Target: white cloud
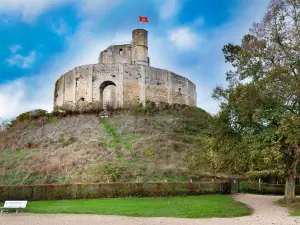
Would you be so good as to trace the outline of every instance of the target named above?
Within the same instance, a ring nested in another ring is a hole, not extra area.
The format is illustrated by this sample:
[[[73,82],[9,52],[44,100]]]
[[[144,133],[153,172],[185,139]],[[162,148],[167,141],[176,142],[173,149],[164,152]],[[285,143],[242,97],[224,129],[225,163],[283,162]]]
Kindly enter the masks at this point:
[[[5,85],[1,85],[0,88],[0,105],[6,107],[0,107],[0,117],[5,118],[10,118],[12,114],[13,115],[16,115],[16,113],[20,113],[22,111],[22,107],[21,100],[25,95],[24,85],[22,81],[18,80]]]
[[[9,119],[14,117],[24,112],[39,108],[51,111],[53,107],[53,97],[55,81],[62,75],[68,71],[80,65],[91,64],[97,63],[100,51],[105,49],[111,44],[112,40],[118,42],[123,41],[129,37],[128,34],[119,33],[112,37],[104,37],[99,42],[99,36],[94,34],[93,32],[88,32],[87,28],[84,24],[69,41],[68,48],[64,54],[60,55],[56,55],[49,59],[51,62],[40,74],[36,74],[30,77],[24,77],[16,81],[0,86],[0,106],[6,106],[4,107],[0,107],[0,118]]]
[[[24,69],[30,68],[34,63],[36,59],[36,53],[35,51],[31,51],[27,56],[24,56],[20,54],[14,54],[9,58],[6,60],[9,65],[12,66],[17,66]],[[14,48],[13,50],[15,50]]]
[[[199,35],[198,35],[192,31],[190,27],[180,27],[182,28],[178,28],[169,32],[169,40],[177,47],[182,50],[190,50],[196,47],[200,40],[200,39]]]
[[[161,6],[159,10],[160,16],[160,18],[164,20],[169,19],[175,15],[176,15],[180,8],[180,5],[178,0],[163,0],[163,4]],[[158,1],[158,4],[161,4],[162,0]]]
[[[6,107],[0,107],[0,118],[5,119],[11,119],[22,113],[35,109],[41,109],[52,110],[52,105],[53,97],[48,94],[49,88],[55,84],[51,84],[45,80],[41,77],[37,78],[35,77],[25,77],[17,80],[4,85],[0,85],[0,105]],[[31,86],[34,85],[34,87]]]
[[[34,21],[37,17],[46,11],[52,8],[54,8],[60,5],[72,1],[70,0],[0,0],[0,14],[3,13],[9,15],[15,15],[20,16],[22,20],[26,22],[30,22]]]
[[[14,45],[9,48],[12,53],[14,54],[15,53],[22,48],[20,45]]]
[[[24,22],[31,23],[37,19],[41,15],[49,10],[60,6],[64,4],[72,4],[76,6],[78,12],[84,16],[97,15],[102,15],[109,10],[125,0],[0,0],[0,15],[2,14],[12,16],[16,16],[20,17]]]

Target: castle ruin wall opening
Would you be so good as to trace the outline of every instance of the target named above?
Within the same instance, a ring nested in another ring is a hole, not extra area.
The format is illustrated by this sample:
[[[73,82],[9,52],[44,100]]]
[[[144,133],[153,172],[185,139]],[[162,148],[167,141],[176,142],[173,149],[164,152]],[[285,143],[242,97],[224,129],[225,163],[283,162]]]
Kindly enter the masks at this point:
[[[117,108],[118,104],[117,99],[118,94],[117,93],[117,87],[115,83],[111,81],[105,81],[100,85],[99,90],[100,88],[99,94],[100,92],[100,107],[101,105],[102,109],[113,108]]]

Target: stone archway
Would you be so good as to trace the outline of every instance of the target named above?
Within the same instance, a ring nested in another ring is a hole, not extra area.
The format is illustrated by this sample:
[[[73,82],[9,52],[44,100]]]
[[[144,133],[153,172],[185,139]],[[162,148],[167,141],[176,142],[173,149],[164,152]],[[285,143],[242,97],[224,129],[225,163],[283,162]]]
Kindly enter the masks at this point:
[[[115,108],[117,107],[117,95],[118,97],[117,90],[118,92],[117,87],[115,83],[111,81],[104,81],[100,86],[100,105],[102,109],[107,109],[108,107]]]

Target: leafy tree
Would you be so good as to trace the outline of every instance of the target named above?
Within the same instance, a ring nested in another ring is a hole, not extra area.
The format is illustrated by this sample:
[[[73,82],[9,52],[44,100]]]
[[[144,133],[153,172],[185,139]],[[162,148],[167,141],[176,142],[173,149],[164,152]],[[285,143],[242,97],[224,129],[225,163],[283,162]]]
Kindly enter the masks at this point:
[[[281,155],[282,163],[285,169],[286,180],[285,191],[285,202],[293,202],[295,199],[295,179],[297,176],[297,165],[300,159],[300,0],[271,0],[268,10],[262,21],[253,25],[248,34],[244,36],[240,45],[228,44],[224,46],[223,50],[226,62],[232,64],[232,69],[227,72],[227,76],[228,88],[215,87],[213,97],[222,100],[220,116],[220,120],[227,134],[231,132],[243,140],[252,139],[252,143],[258,142],[262,145],[257,148],[260,151],[264,151],[268,146],[275,152]]]

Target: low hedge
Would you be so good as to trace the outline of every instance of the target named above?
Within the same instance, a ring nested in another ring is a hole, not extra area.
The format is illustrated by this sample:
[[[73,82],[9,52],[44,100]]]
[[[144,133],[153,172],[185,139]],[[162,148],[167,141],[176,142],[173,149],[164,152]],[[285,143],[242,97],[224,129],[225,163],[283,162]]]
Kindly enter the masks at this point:
[[[245,193],[249,193],[266,194],[283,195],[285,186],[284,184],[271,184],[261,183],[259,186],[259,183],[255,182],[251,182],[241,181],[240,184],[240,191]]]
[[[228,182],[194,182],[192,183],[123,183],[79,184],[48,185],[27,185],[5,186],[0,186],[0,201],[11,200],[27,200],[31,201],[44,200],[81,199],[107,198],[124,197],[150,197],[171,196],[190,195],[213,194],[228,194],[230,191],[230,187]]]

